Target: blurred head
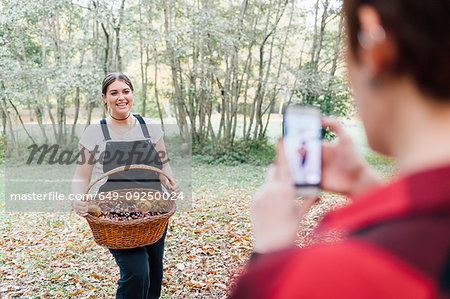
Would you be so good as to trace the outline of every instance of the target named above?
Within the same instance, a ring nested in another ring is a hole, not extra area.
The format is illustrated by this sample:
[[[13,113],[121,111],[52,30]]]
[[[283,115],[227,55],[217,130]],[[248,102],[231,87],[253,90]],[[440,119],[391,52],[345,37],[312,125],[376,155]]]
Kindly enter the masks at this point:
[[[416,0],[344,0],[344,12],[346,16],[348,40],[346,57],[349,77],[352,86],[359,111],[365,127],[370,146],[375,150],[384,154],[392,154],[389,142],[389,133],[391,128],[395,124],[399,109],[408,109],[408,99],[402,99],[402,89],[412,90],[433,105],[450,103],[450,27],[448,23],[450,16],[450,0],[434,0],[430,1]]]
[[[123,74],[118,72],[110,73],[103,79],[102,86],[102,98],[104,103],[104,107],[107,112],[109,105],[111,115],[117,118],[122,118],[127,117],[129,113],[133,103],[133,93],[134,89],[132,84],[130,80],[127,76]]]

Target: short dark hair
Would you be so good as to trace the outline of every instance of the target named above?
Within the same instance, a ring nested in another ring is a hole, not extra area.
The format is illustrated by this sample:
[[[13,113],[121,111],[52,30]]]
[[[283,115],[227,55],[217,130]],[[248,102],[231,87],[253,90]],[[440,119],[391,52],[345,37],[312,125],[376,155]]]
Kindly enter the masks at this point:
[[[393,71],[398,74],[407,74],[411,76],[421,91],[434,97],[444,99],[450,97],[450,28],[449,24],[450,14],[450,0],[432,0],[428,1],[420,0],[344,0],[344,12],[346,16],[348,36],[352,53],[356,55],[358,47],[358,34],[360,27],[357,12],[362,5],[370,5],[378,12],[382,25],[387,33],[394,39],[397,49],[397,59],[393,66]]]

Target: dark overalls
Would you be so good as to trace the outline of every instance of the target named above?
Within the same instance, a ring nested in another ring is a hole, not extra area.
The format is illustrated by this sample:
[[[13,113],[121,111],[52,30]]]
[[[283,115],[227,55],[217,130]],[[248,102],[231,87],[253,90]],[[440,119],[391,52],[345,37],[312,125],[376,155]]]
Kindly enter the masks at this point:
[[[157,242],[151,245],[130,249],[109,249],[120,269],[120,276],[116,297],[128,299],[133,298],[145,299],[150,298],[159,298],[160,294],[163,275],[163,262],[164,244],[167,227],[161,239]],[[103,158],[103,170],[105,173],[120,166],[139,164],[144,164],[162,169],[162,164],[160,158],[150,139],[150,136],[144,120],[140,115],[136,114],[134,115],[139,122],[144,139],[135,141],[112,141],[105,119],[100,121],[103,134],[106,142],[105,151]],[[148,188],[162,191],[162,188],[158,173],[139,169],[132,169],[121,172],[109,176],[107,182],[99,188],[99,192],[103,192],[120,189],[141,188]]]

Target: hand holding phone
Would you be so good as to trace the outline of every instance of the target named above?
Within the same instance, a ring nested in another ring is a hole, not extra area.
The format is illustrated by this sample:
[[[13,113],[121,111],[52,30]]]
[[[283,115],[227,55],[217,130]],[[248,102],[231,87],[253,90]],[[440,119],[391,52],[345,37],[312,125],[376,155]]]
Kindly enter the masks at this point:
[[[321,135],[322,127],[320,117],[320,110],[313,106],[289,105],[285,111],[283,125],[285,154],[289,163],[291,174],[299,196],[315,196],[318,194],[321,181]]]
[[[322,149],[322,175],[321,186],[323,190],[339,193],[349,196],[362,192],[370,188],[381,185],[383,183],[376,173],[368,164],[358,152],[350,136],[345,132],[338,120],[331,118],[321,118],[322,126],[331,130],[338,138],[337,142],[323,142]]]

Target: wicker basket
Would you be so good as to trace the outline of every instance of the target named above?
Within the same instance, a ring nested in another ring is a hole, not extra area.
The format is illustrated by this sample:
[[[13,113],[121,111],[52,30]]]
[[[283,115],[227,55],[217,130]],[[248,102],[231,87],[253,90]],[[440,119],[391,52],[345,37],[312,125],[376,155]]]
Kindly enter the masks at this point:
[[[96,243],[104,247],[112,249],[127,249],[145,246],[155,243],[161,238],[170,217],[175,213],[176,205],[174,200],[164,200],[166,208],[165,213],[145,218],[126,221],[120,221],[108,219],[102,219],[89,214],[85,217],[92,231]],[[166,177],[172,183],[172,179],[166,174],[157,168],[145,165],[132,165],[119,167],[110,171],[89,185],[85,193],[88,194],[89,190],[99,181],[106,177],[118,172],[124,171],[130,169],[141,169],[158,172]],[[127,196],[123,196],[128,192],[147,192],[158,193],[159,191],[152,189],[121,189],[108,192],[116,192],[119,196],[118,201],[126,201]],[[99,198],[99,193],[93,200],[89,200],[90,203],[99,203],[104,201]],[[105,194],[101,192],[102,196],[103,199]]]

